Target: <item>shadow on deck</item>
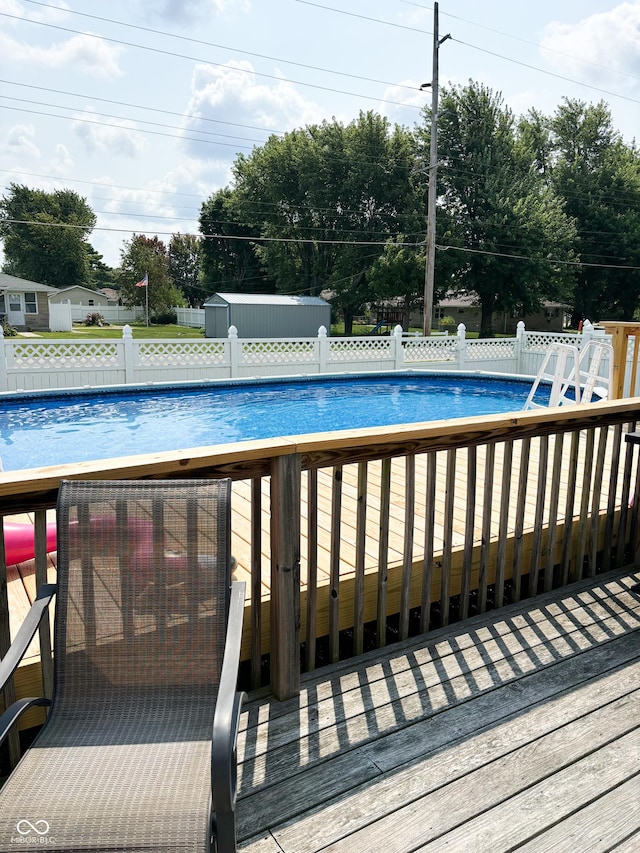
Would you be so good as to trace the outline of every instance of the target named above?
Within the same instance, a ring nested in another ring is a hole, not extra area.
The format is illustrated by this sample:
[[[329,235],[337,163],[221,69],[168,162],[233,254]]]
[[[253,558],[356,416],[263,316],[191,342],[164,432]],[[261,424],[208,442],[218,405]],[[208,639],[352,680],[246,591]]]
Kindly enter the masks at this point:
[[[358,853],[441,850],[466,851],[628,851],[640,850],[640,595],[632,589],[640,577],[627,569],[568,587],[304,676],[300,697],[280,703],[255,693],[246,707],[240,741],[239,849],[245,853],[312,853],[319,850]]]

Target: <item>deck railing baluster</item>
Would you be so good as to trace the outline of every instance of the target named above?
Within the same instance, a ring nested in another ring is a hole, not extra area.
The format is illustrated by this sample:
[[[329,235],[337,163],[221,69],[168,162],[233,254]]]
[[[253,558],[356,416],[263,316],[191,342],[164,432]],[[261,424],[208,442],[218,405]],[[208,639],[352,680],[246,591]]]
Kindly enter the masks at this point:
[[[307,592],[306,615],[306,667],[309,672],[315,669],[316,663],[317,588],[318,584],[318,474],[317,469],[310,469],[307,473]]]
[[[251,576],[250,590],[251,602],[251,685],[254,690],[261,685],[262,675],[262,533],[262,478],[258,477],[251,480],[251,518],[250,522],[251,532],[251,564],[250,568]]]
[[[587,429],[586,434],[586,442],[582,465],[582,480],[580,496],[580,513],[577,532],[575,536],[576,548],[576,555],[572,580],[577,581],[584,577],[584,561],[587,550],[588,522],[593,469],[593,456],[595,444],[595,429]]]
[[[413,565],[414,521],[415,511],[415,458],[414,454],[407,454],[405,461],[405,504],[404,527],[404,540],[400,608],[400,639],[406,639],[409,634],[409,620],[411,584]]]
[[[589,540],[590,544],[587,565],[587,571],[588,577],[595,577],[597,565],[599,530],[599,508],[601,504],[605,460],[608,435],[608,427],[601,427],[599,431],[598,448],[593,481],[591,509],[591,518],[589,534]]]
[[[547,543],[544,574],[544,591],[549,592],[553,589],[555,557],[557,537],[559,499],[563,459],[562,453],[564,444],[564,434],[560,433],[555,436],[553,460],[553,467],[551,480],[549,512],[547,527]]]
[[[537,594],[542,548],[542,537],[544,526],[544,513],[547,478],[549,447],[548,435],[540,436],[539,443],[535,520],[529,576],[529,596]]]
[[[447,450],[447,463],[445,493],[445,507],[441,585],[441,623],[444,627],[449,624],[449,616],[452,562],[455,485],[456,455],[456,449]]]
[[[380,507],[377,585],[377,647],[383,647],[386,643],[387,594],[388,580],[388,556],[390,508],[391,474],[391,458],[383,458],[381,465]]]
[[[501,495],[496,574],[495,603],[496,608],[503,606],[505,590],[508,532],[513,456],[514,441],[506,441],[503,446]]]
[[[522,441],[519,468],[519,480],[515,524],[515,535],[512,576],[513,582],[513,595],[511,599],[515,602],[520,601],[521,593],[523,554],[523,545],[524,523],[527,493],[529,485],[529,465],[531,445],[531,438],[526,438]]]
[[[566,585],[572,572],[572,546],[574,511],[576,496],[577,473],[578,467],[580,439],[580,430],[574,430],[571,435],[571,441],[570,456],[568,462],[568,473],[567,492],[565,506],[565,517],[562,552],[562,586]]]
[[[355,583],[354,592],[354,654],[358,655],[362,653],[364,647],[365,579],[365,556],[367,505],[367,479],[368,469],[367,462],[358,464],[357,499],[356,531]]]
[[[341,534],[341,521],[343,470],[342,466],[334,466],[333,471],[331,521],[330,585],[329,590],[329,656],[331,663],[339,661],[339,630],[340,580]]]
[[[480,613],[485,613],[487,605],[488,579],[490,560],[491,532],[494,476],[495,464],[495,443],[491,442],[486,447],[483,508],[482,513],[482,538],[480,552],[480,570],[478,603]]]
[[[471,587],[471,579],[475,536],[476,493],[477,483],[477,449],[474,445],[467,448],[467,480],[465,526],[465,536],[460,594],[460,619],[467,618],[469,611],[469,599]]]

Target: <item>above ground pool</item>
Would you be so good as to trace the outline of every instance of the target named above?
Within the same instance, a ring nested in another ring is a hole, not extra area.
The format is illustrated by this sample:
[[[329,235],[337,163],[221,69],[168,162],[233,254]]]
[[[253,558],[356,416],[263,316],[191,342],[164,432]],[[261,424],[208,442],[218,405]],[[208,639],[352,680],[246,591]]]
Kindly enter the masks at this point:
[[[4,471],[29,468],[281,436],[419,422],[522,410],[532,382],[506,378],[405,373],[278,380],[250,380],[182,386],[65,392],[47,392],[0,396],[0,457]]]

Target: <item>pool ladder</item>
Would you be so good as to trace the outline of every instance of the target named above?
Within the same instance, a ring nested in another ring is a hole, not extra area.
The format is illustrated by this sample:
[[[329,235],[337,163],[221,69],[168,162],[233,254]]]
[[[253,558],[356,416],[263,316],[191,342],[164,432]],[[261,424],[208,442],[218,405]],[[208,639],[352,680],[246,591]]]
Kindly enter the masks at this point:
[[[555,343],[550,346],[532,386],[524,406],[525,410],[530,409],[590,403],[595,395],[599,400],[608,399],[612,381],[613,359],[613,347],[604,341],[589,340],[580,351],[575,345]],[[533,401],[541,383],[550,383],[549,400],[544,404]],[[605,359],[609,362],[603,371]]]

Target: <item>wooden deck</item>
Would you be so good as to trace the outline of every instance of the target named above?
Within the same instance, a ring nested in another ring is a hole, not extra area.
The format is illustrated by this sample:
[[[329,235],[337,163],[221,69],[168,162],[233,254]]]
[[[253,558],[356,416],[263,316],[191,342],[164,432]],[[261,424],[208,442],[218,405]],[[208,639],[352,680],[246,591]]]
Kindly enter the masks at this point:
[[[312,853],[319,850],[352,853],[419,851],[552,851],[558,853],[640,850],[640,594],[632,590],[640,576],[627,570],[580,583],[352,660],[303,676],[301,696],[281,703],[253,694],[244,712],[240,740],[239,849],[245,853]]]

